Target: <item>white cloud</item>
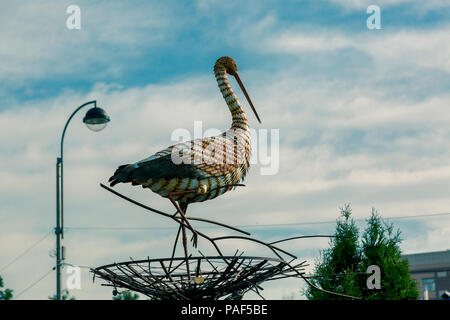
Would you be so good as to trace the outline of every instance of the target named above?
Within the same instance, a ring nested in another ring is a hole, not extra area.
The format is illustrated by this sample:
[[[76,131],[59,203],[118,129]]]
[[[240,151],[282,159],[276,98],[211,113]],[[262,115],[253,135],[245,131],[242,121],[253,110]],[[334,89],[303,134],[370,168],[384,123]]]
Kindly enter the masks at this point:
[[[366,31],[362,33],[348,34],[326,30],[309,33],[294,31],[287,31],[269,38],[259,46],[262,49],[269,52],[296,54],[312,52],[330,52],[345,49],[355,49],[369,55],[376,63],[375,67],[385,68],[395,66],[404,66],[428,68],[433,68],[450,72],[450,63],[447,58],[450,54],[450,26],[447,25],[438,30],[413,30],[388,31],[384,30],[373,32]]]
[[[76,75],[88,79],[115,78],[123,72],[123,61],[136,60],[156,44],[167,44],[171,42],[173,33],[179,26],[180,20],[172,18],[173,11],[166,8],[156,2],[132,6],[121,3],[104,2],[94,3],[83,1],[77,3],[81,10],[81,30],[67,30],[65,21],[69,16],[65,9],[73,3],[69,1],[49,1],[39,3],[28,1],[19,5],[15,3],[4,4],[0,17],[0,36],[3,40],[0,44],[0,79],[10,85],[22,85],[30,80],[39,80],[44,77],[53,78]]]

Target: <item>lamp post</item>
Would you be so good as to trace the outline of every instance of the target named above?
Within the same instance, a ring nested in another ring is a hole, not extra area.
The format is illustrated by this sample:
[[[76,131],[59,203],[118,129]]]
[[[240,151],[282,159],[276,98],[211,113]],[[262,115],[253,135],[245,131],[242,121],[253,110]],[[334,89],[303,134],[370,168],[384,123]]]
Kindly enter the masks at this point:
[[[56,168],[56,226],[55,230],[56,240],[56,299],[61,301],[61,266],[62,262],[65,258],[64,251],[64,247],[62,246],[63,232],[63,144],[66,130],[72,118],[79,110],[88,105],[93,104],[95,106],[88,111],[83,119],[83,121],[90,130],[97,132],[105,128],[110,119],[106,112],[102,109],[96,106],[96,101],[94,100],[85,103],[77,108],[71,115],[64,126],[60,144],[60,155],[57,159]]]

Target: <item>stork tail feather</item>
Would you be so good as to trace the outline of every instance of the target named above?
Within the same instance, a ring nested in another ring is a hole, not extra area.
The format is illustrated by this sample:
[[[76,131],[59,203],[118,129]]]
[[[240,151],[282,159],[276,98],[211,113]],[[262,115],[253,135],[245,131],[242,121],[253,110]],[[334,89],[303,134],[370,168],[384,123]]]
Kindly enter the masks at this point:
[[[132,165],[128,164],[124,165],[122,165],[118,167],[114,174],[114,175],[109,178],[110,186],[112,187],[118,183],[125,183],[130,182],[132,181],[130,176],[130,172],[135,168]]]

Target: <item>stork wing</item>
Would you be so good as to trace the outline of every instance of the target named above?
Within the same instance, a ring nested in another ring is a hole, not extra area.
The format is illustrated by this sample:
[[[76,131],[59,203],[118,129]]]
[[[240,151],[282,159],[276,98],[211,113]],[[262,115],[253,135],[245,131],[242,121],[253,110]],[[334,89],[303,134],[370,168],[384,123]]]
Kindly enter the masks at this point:
[[[233,140],[226,138],[224,134],[219,136],[202,139],[198,139],[174,145],[134,164],[120,166],[110,180],[112,186],[119,182],[131,182],[134,184],[144,184],[151,180],[179,178],[204,178],[224,176],[229,174],[233,175],[240,166],[244,164],[248,165],[248,160],[245,151],[249,148],[248,143],[244,146],[240,146]]]

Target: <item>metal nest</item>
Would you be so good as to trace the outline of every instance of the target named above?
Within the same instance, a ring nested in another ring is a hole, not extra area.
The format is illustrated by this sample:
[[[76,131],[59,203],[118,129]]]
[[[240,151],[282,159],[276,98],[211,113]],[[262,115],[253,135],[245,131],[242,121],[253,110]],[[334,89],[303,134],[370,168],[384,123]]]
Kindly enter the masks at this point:
[[[359,299],[355,297],[324,290],[313,285],[305,276],[304,269],[307,265],[305,261],[294,264],[296,256],[274,245],[276,244],[296,239],[323,237],[333,237],[328,235],[322,235],[302,236],[283,239],[269,243],[250,237],[248,232],[222,223],[201,218],[186,217],[190,220],[217,225],[245,235],[211,237],[197,230],[197,235],[208,241],[218,254],[217,256],[206,256],[199,250],[201,256],[193,257],[185,250],[185,257],[175,257],[176,250],[181,230],[187,227],[186,222],[175,216],[155,209],[129,198],[102,184],[103,188],[120,197],[151,212],[167,217],[179,224],[179,228],[175,240],[170,258],[162,258],[139,260],[133,260],[110,264],[90,269],[93,274],[106,281],[105,286],[115,287],[113,293],[117,294],[118,288],[132,290],[145,295],[155,300],[178,300],[219,299],[240,300],[246,292],[252,291],[264,299],[260,292],[263,288],[259,285],[266,281],[287,278],[300,278],[316,289],[327,293],[352,299]],[[244,256],[238,251],[232,256],[223,255],[219,246],[220,241],[235,239],[256,243],[270,250],[274,256],[270,257]],[[289,261],[284,258],[289,256]]]
[[[111,286],[115,288],[124,288],[144,294],[154,300],[190,300],[207,299],[211,300],[226,299],[239,300],[247,291],[252,291],[262,297],[260,293],[263,289],[258,285],[266,281],[290,277],[297,277],[302,274],[305,261],[293,266],[283,260],[266,257],[238,256],[203,256],[199,257],[151,259],[136,261],[132,260],[124,262],[111,264],[92,269],[93,274],[108,282],[104,286]],[[186,261],[190,267],[188,273]]]

